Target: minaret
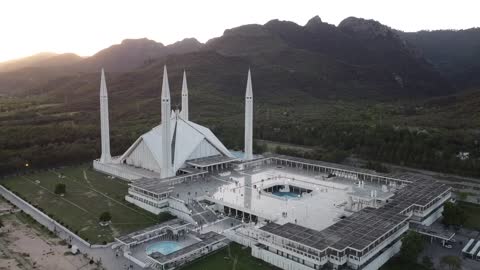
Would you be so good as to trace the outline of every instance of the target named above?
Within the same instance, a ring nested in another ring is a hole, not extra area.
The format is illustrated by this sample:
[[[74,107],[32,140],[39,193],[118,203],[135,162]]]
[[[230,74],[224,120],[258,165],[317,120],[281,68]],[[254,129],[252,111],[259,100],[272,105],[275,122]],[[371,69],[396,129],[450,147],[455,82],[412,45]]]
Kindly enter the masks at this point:
[[[100,97],[100,110],[101,132],[101,144],[102,152],[100,160],[101,163],[107,163],[111,162],[110,146],[109,127],[109,119],[108,102],[108,98],[106,82],[105,79],[104,70],[102,67],[101,74]]]
[[[188,93],[188,91],[186,75],[185,69],[183,74],[182,93],[182,98],[181,111],[181,115],[180,115],[182,119],[188,121],[189,115]]]
[[[162,140],[161,171],[161,178],[173,176],[172,169],[171,137],[170,136],[171,109],[170,98],[170,92],[167,71],[166,65],[164,67],[163,82],[162,86],[161,101],[161,130]]]
[[[253,98],[251,78],[251,73],[249,68],[247,83],[245,99],[245,131],[244,144],[245,160],[249,160],[253,159],[252,147],[253,135]]]

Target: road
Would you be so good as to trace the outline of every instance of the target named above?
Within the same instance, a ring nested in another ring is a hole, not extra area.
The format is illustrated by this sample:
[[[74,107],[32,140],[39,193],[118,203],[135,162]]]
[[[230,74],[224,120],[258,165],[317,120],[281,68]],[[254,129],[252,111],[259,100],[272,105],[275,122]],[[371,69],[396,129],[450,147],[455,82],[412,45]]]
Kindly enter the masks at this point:
[[[440,261],[443,256],[447,256],[451,255],[456,256],[462,258],[462,270],[476,270],[480,269],[480,262],[468,258],[464,258],[461,251],[470,238],[475,238],[480,232],[464,229],[459,230],[454,238],[457,242],[452,244],[453,249],[448,249],[442,246],[441,242],[439,241],[426,242],[424,250],[419,256],[420,262],[424,256],[429,256],[435,264],[435,269],[440,269]]]

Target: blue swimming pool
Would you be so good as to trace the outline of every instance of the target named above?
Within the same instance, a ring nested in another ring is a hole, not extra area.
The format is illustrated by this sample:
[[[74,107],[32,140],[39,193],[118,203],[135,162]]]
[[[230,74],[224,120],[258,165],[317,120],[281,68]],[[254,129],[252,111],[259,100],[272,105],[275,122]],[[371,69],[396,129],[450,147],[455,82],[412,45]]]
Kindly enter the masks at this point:
[[[280,197],[291,198],[299,198],[299,195],[297,193],[291,192],[273,192],[272,194]]]
[[[181,245],[177,242],[171,241],[160,241],[162,242],[158,242],[154,243],[146,248],[146,253],[149,255],[155,252],[158,252],[164,255],[167,255],[181,249]]]

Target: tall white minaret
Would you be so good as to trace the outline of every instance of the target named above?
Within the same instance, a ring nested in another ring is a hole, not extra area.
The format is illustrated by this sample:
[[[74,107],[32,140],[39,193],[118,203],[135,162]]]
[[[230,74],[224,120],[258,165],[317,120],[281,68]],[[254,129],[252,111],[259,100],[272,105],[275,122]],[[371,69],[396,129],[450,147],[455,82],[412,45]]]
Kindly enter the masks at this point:
[[[107,88],[105,78],[104,70],[102,67],[101,74],[100,97],[100,110],[101,132],[101,145],[102,151],[100,161],[102,163],[107,163],[111,162],[110,144],[109,127],[109,120],[108,99]]]
[[[188,95],[188,91],[186,75],[185,69],[183,75],[182,92],[181,116],[181,118],[187,121],[189,120],[189,112]]]
[[[245,127],[244,144],[245,160],[249,160],[253,159],[252,147],[253,137],[253,99],[252,86],[250,68],[248,74],[246,91],[245,100]]]
[[[161,101],[161,132],[162,138],[161,171],[161,178],[173,176],[172,169],[172,154],[171,152],[172,144],[170,135],[171,115],[170,92],[166,65],[164,67],[163,82],[162,86]]]

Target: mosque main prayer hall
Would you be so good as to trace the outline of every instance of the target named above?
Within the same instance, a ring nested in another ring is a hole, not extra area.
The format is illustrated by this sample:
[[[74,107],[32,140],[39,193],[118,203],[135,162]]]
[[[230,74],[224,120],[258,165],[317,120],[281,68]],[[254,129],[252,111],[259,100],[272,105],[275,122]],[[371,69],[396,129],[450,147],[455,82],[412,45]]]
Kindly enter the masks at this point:
[[[161,95],[161,123],[139,137],[121,156],[110,156],[109,106],[106,79],[102,69],[100,90],[101,157],[93,161],[94,169],[122,181],[127,181],[129,186],[125,200],[156,215],[168,211],[175,219],[117,238],[112,248],[127,258],[140,269],[175,269],[235,242],[251,249],[251,255],[282,269],[294,270],[329,269],[355,269],[376,270],[400,250],[403,236],[410,230],[422,232],[443,215],[443,206],[451,197],[451,187],[432,179],[426,179],[410,174],[385,174],[362,168],[269,153],[252,153],[254,114],[252,81],[250,69],[247,76],[245,102],[244,152],[231,152],[211,130],[190,120],[189,115],[189,92],[185,70],[181,92],[181,110],[172,110],[167,67],[164,67]],[[454,235],[437,235],[436,239],[446,242]]]

